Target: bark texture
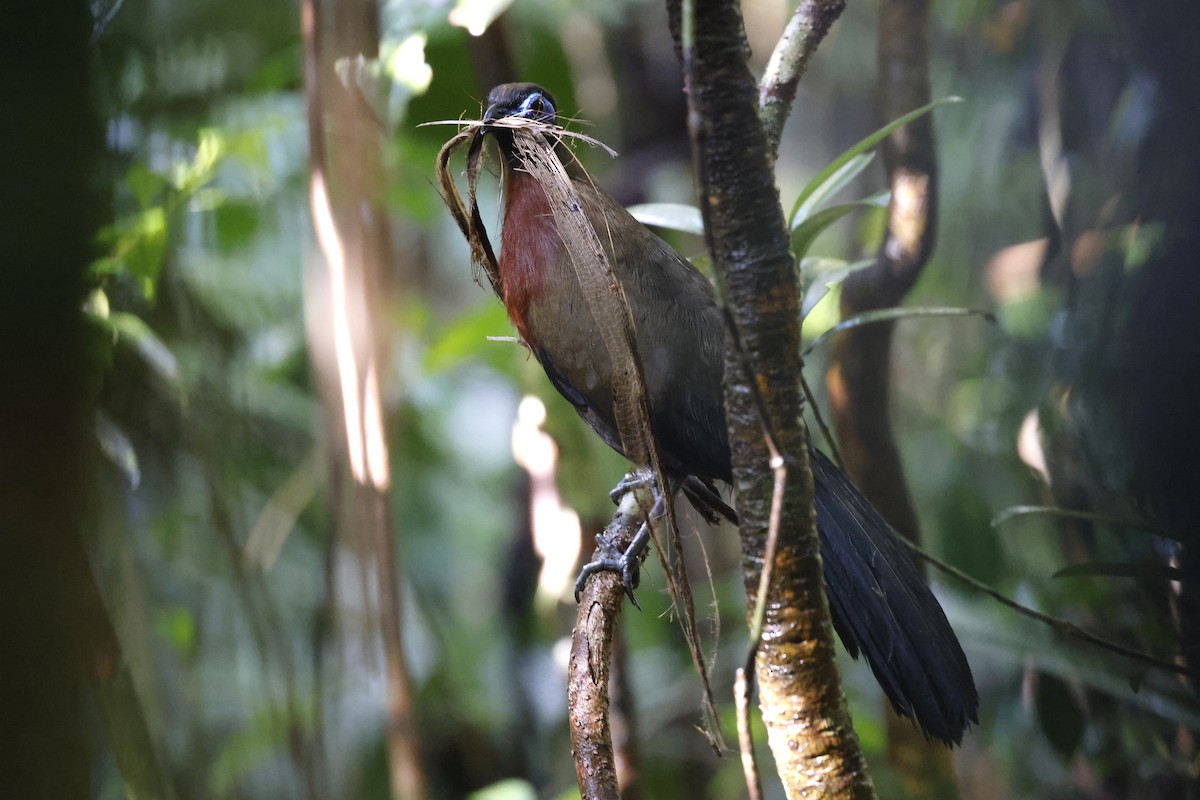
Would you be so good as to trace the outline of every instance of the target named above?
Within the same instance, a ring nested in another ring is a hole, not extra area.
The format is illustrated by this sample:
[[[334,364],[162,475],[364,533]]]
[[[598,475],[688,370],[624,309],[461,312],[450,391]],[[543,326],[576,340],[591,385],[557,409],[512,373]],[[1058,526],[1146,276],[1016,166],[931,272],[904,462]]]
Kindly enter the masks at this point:
[[[777,548],[757,664],[761,709],[778,770],[789,797],[873,797],[873,791],[842,695],[822,577],[802,409],[798,287],[782,210],[775,186],[768,138],[758,118],[758,88],[746,62],[747,51],[739,6],[731,2],[705,2],[693,7],[672,1],[668,6],[683,60],[691,131],[707,239],[730,315],[730,353],[726,363],[726,403],[741,526],[745,585],[752,608],[764,565],[774,475],[763,433],[770,436],[788,469],[782,502]]]

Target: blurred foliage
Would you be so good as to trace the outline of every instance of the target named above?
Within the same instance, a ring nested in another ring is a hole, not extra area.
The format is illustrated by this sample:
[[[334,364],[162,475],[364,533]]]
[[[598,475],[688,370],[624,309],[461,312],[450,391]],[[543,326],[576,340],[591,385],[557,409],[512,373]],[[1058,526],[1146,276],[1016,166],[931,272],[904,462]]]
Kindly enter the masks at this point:
[[[91,555],[163,762],[180,798],[385,797],[383,664],[356,554],[333,535],[336,500],[311,372],[304,304],[305,264],[318,257],[310,227],[299,30],[293,2],[127,0],[97,6],[96,60],[108,123],[112,220],[100,234],[89,303],[101,447]],[[938,245],[911,304],[994,309],[999,326],[968,317],[901,320],[894,355],[894,413],[929,549],[1026,604],[1168,658],[1177,646],[1170,587],[1160,574],[1062,568],[1077,564],[1163,564],[1176,553],[1169,540],[1119,525],[1027,517],[993,529],[993,515],[1011,504],[1058,504],[1127,518],[1147,511],[1136,495],[1121,414],[1088,385],[1113,374],[1108,360],[1170,240],[1169,217],[1143,199],[1138,181],[1170,99],[1110,8],[1096,0],[1065,3],[935,3],[933,95],[966,100],[937,110],[942,200]],[[566,731],[562,648],[575,612],[569,598],[534,599],[537,564],[528,541],[528,484],[509,453],[512,418],[523,394],[542,397],[559,451],[560,488],[590,537],[612,510],[606,495],[624,466],[551,390],[537,364],[515,343],[501,306],[471,279],[468,251],[432,186],[434,158],[449,129],[416,124],[475,115],[492,79],[521,77],[542,82],[623,155],[614,162],[586,149],[579,154],[623,201],[657,203],[658,223],[686,229],[691,186],[678,76],[661,5],[632,0],[609,4],[384,1],[380,61],[340,60],[338,74],[370,101],[389,132],[384,162],[399,263],[386,309],[395,326],[385,391],[395,486],[393,506],[405,592],[405,637],[417,692],[417,725],[435,797],[572,797],[574,777]],[[1178,797],[1196,774],[1196,698],[1171,678],[1064,639],[948,581],[936,581],[981,685],[983,721],[957,755],[964,797]],[[810,338],[836,322],[837,281],[874,252],[882,235],[882,169],[863,147],[833,159],[882,123],[873,117],[874,4],[851,4],[803,82],[778,161],[779,185],[812,286],[805,300]],[[738,760],[713,758],[696,732],[699,691],[654,566],[625,627],[644,797],[742,797]],[[700,526],[689,542],[697,587],[711,586],[723,637],[713,641],[715,688],[725,696],[745,638],[736,537]],[[906,796],[886,764],[881,695],[865,665],[842,664],[856,725],[886,797]],[[760,69],[789,10],[777,2],[746,5],[755,63]],[[111,752],[98,742],[96,796],[119,798],[127,792]],[[1046,464],[1031,470],[1021,432],[1035,411]],[[498,220],[494,182],[481,191],[488,223]],[[1054,130],[1073,135],[1094,130],[1051,153]],[[698,238],[672,239],[690,257],[702,253]],[[824,346],[816,346],[809,375],[823,374]],[[495,62],[496,42],[509,54],[515,74]],[[830,205],[837,191],[867,200]],[[484,40],[471,37],[502,11]]]

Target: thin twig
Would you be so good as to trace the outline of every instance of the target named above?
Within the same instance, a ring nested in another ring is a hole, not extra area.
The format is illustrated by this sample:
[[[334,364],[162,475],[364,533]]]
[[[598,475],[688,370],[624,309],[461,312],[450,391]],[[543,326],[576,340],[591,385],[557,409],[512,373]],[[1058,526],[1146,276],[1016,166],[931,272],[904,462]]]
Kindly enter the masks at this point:
[[[750,722],[750,699],[755,672],[752,664],[749,669],[744,666],[737,669],[735,673],[734,692],[739,746],[745,782],[750,800],[761,800],[763,796],[760,776],[757,765]]]
[[[835,437],[832,433],[816,400],[812,389],[802,371],[801,374],[801,384],[809,406],[813,412],[814,418],[821,431],[822,436],[829,448],[834,461],[840,469],[845,469],[840,450]]]

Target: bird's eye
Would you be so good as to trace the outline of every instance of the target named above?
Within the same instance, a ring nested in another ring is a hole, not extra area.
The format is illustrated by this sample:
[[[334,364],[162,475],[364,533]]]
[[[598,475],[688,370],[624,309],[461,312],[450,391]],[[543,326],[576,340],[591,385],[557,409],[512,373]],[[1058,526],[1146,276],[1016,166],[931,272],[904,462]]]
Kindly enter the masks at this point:
[[[536,92],[525,98],[521,105],[521,115],[544,119],[553,119],[555,112],[553,106],[542,93]]]

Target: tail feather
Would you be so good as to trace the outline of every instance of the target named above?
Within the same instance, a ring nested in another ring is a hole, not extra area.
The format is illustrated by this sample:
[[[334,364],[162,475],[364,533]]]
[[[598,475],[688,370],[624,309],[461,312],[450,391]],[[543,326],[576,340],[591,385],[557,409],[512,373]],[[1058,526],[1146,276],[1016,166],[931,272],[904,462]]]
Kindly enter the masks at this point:
[[[834,626],[851,656],[863,655],[898,713],[913,720],[927,736],[957,744],[970,723],[977,723],[978,698],[970,668],[952,628],[909,553],[879,513],[841,471],[819,451],[810,450],[815,487],[815,500],[825,579]]]

